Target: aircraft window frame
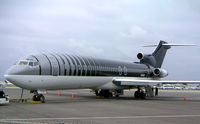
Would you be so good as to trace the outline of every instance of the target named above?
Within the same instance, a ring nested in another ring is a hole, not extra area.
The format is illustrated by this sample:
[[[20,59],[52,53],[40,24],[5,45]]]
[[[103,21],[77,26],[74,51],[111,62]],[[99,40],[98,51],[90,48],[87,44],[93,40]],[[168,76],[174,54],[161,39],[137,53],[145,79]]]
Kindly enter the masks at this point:
[[[32,67],[34,66],[34,62],[30,61],[32,62],[28,62],[28,65]]]
[[[39,62],[32,59],[26,59],[22,60],[17,61],[19,62],[14,63],[14,65],[27,66],[33,67],[34,66],[39,66],[40,65]]]
[[[20,60],[17,64],[17,65],[26,66],[30,63],[26,60]]]

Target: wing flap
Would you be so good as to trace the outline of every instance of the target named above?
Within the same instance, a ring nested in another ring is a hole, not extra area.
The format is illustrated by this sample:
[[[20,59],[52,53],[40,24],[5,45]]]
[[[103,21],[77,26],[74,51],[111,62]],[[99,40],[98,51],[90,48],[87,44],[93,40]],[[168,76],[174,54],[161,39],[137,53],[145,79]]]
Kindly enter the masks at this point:
[[[166,84],[200,84],[200,81],[175,81],[171,80],[169,81],[165,80],[161,80],[145,79],[126,79],[122,78],[124,79],[117,78],[119,79],[115,79],[114,78],[113,83],[116,83],[123,86],[146,86],[151,85]]]
[[[119,79],[114,79],[113,82],[114,83],[124,86],[141,86],[156,85],[160,83],[160,82],[152,80],[137,79],[126,79],[122,78],[124,79],[117,78]]]

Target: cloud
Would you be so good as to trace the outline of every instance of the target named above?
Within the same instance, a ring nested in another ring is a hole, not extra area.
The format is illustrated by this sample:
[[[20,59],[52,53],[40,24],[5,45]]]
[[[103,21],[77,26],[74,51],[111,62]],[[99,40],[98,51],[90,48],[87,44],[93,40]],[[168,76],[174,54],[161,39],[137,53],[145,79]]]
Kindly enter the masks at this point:
[[[51,0],[38,0],[30,1],[21,0],[17,1],[0,1],[0,41],[1,55],[0,74],[3,75],[4,71],[21,56],[25,56],[31,54],[47,52],[66,53],[112,59],[134,61],[138,52],[151,53],[155,48],[143,48],[140,46],[157,43],[161,40],[172,41],[176,43],[194,43],[199,44],[200,25],[199,24],[200,18],[198,6],[200,2],[185,0],[181,1],[167,0],[169,1],[143,0],[125,0],[121,1],[111,0],[107,1],[89,0],[75,0],[71,1],[61,0],[57,1]],[[170,50],[165,61],[164,66],[172,72],[174,72],[168,77],[173,79],[178,78],[192,79],[200,73],[196,67],[199,65],[200,58],[198,54],[200,51],[198,48],[174,48]],[[188,67],[189,63],[191,67],[190,73],[194,70],[195,74],[183,77],[184,72],[180,72],[181,68]],[[173,62],[177,64],[175,68]]]
[[[124,32],[120,32],[121,36],[125,37],[126,38],[134,38],[135,39],[140,38],[146,35],[147,35],[147,31],[138,26],[135,26],[131,27],[129,32],[125,33]]]

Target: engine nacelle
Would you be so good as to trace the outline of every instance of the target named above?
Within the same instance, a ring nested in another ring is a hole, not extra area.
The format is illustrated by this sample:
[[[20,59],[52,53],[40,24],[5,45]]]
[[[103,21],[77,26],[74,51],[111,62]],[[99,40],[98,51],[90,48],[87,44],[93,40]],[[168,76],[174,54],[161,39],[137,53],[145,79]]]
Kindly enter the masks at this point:
[[[168,76],[168,72],[166,70],[159,68],[157,68],[153,70],[153,74],[158,77],[163,77],[161,78]]]
[[[139,53],[138,52],[137,57],[140,61],[140,63],[146,64],[150,65],[154,67],[156,66],[156,61],[154,56],[150,54],[147,54]]]
[[[139,53],[138,52],[137,57],[139,60],[142,60],[148,57],[148,55],[147,54]]]

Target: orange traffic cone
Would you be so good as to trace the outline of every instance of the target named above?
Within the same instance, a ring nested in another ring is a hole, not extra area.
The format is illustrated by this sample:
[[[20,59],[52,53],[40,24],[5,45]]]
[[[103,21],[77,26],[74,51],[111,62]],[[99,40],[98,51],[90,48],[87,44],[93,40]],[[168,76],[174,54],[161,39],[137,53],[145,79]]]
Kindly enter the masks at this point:
[[[71,98],[76,98],[77,96],[77,94],[72,93]]]
[[[57,96],[62,96],[62,95],[61,91],[58,91]]]

